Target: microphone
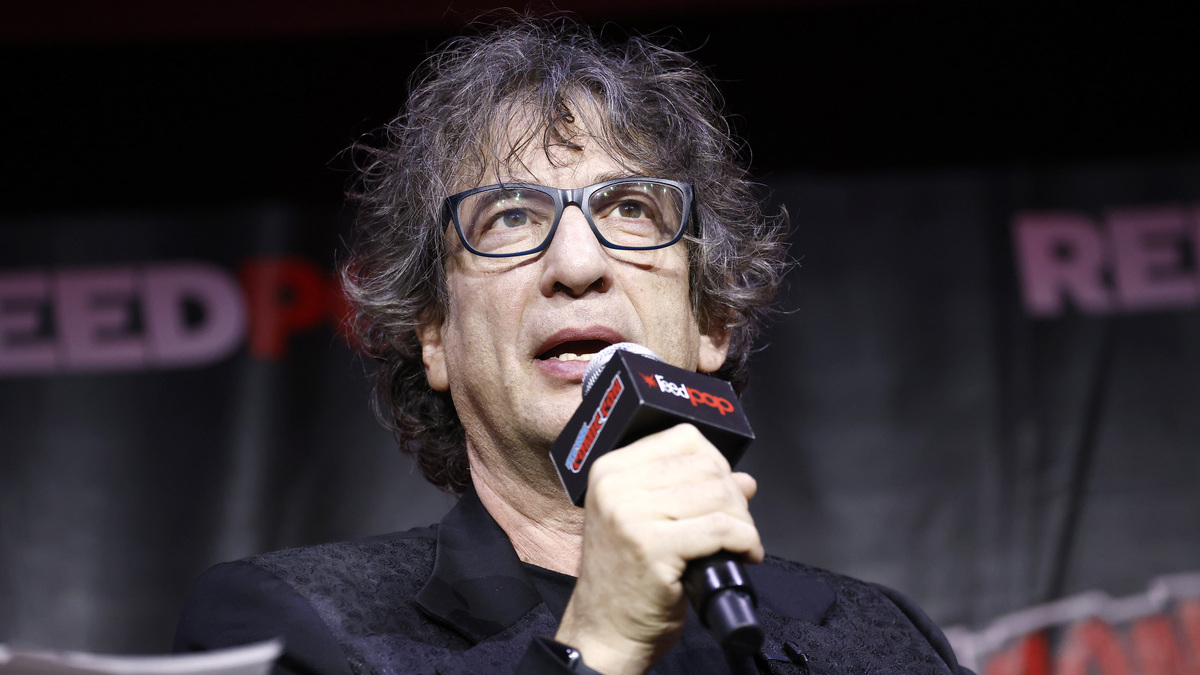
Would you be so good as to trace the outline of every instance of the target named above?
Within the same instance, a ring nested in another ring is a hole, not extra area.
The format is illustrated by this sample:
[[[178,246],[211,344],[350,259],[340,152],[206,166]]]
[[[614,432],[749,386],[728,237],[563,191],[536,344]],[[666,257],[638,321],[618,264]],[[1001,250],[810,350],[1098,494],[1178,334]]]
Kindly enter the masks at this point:
[[[647,347],[629,342],[607,346],[593,357],[583,379],[583,401],[551,448],[550,456],[567,492],[575,505],[583,506],[587,485],[587,473],[597,456],[683,422],[692,423],[734,466],[755,437],[738,399],[728,382],[666,364]],[[689,562],[682,580],[685,592],[698,616],[726,651],[752,655],[761,645],[764,636],[756,613],[756,595],[737,555],[725,551]]]

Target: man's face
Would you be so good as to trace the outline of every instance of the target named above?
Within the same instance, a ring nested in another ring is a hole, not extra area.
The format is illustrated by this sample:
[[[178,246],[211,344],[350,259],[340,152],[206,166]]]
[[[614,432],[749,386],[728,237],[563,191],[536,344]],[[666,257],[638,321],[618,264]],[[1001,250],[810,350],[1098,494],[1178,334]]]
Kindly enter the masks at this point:
[[[548,250],[516,258],[483,258],[466,251],[451,227],[447,235],[446,271],[449,299],[443,321],[419,330],[428,380],[435,390],[449,389],[466,432],[471,461],[539,462],[581,401],[581,382],[589,356],[608,344],[625,341],[644,344],[673,365],[711,373],[722,365],[726,350],[726,337],[702,335],[690,306],[687,252],[683,242],[653,251],[622,251],[602,247],[577,206],[567,206]],[[573,189],[629,174],[585,136],[581,135],[583,150],[555,147],[553,164],[540,147],[532,147],[503,179]]]

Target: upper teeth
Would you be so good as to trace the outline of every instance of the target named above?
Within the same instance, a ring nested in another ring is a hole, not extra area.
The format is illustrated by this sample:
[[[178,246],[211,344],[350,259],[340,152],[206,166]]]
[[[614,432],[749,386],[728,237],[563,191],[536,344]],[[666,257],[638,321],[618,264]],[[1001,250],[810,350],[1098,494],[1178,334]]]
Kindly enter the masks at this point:
[[[575,360],[590,361],[594,355],[590,353],[583,354],[567,353],[563,353],[553,357],[551,357],[560,360]]]

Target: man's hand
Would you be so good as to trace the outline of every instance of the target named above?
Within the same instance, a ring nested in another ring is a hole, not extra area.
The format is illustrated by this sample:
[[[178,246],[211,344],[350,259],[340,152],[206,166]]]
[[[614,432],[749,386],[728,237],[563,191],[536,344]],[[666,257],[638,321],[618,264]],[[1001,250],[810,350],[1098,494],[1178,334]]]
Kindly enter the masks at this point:
[[[607,675],[644,673],[678,641],[688,609],[680,580],[688,561],[724,550],[745,555],[747,562],[761,562],[765,553],[747,506],[756,491],[756,481],[746,473],[733,473],[725,457],[690,424],[681,424],[598,458],[590,470],[585,509],[583,556],[578,581],[555,639],[579,649],[588,666]]]

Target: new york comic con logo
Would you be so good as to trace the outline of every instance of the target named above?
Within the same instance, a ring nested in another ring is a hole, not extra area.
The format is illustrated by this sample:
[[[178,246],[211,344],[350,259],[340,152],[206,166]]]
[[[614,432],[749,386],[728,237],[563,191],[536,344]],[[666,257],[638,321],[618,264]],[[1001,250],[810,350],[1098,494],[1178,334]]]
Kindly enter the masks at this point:
[[[648,386],[658,389],[665,393],[689,399],[693,406],[704,405],[714,408],[719,411],[722,416],[734,410],[733,406],[729,400],[679,383],[672,383],[658,374],[650,375],[639,373]]]
[[[613,379],[606,392],[600,404],[588,422],[583,424],[566,459],[565,466],[574,473],[578,473],[581,469],[592,449],[599,434],[607,422],[616,403],[624,389],[624,385],[618,373]]]

